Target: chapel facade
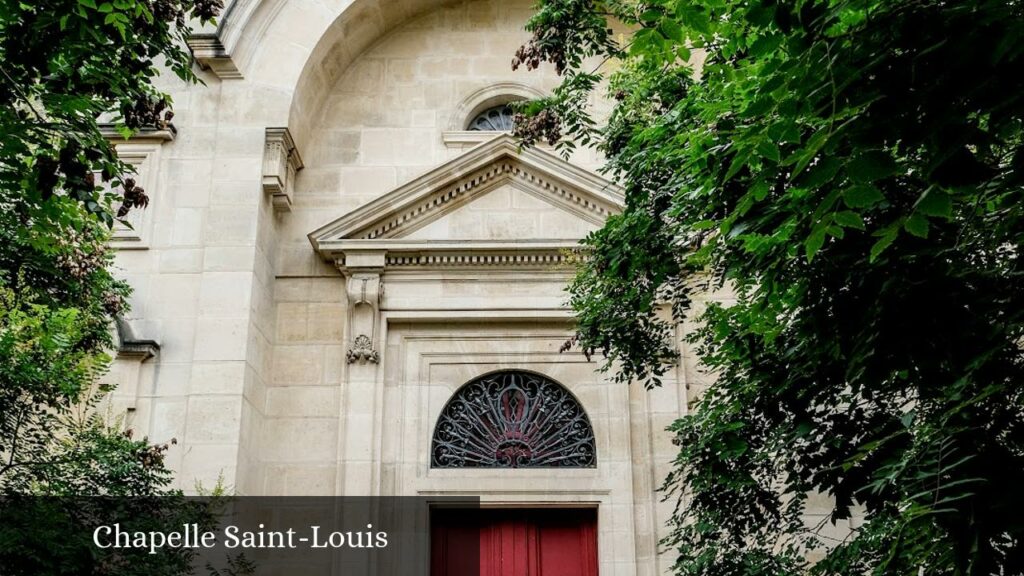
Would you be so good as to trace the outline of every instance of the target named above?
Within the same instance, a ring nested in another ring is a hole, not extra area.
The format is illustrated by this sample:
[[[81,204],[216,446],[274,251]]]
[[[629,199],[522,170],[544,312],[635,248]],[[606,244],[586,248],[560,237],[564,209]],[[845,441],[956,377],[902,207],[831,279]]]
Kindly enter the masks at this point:
[[[152,204],[115,233],[116,272],[134,287],[131,312],[119,322],[120,350],[109,378],[119,386],[112,400],[134,430],[157,444],[175,439],[166,456],[181,488],[210,487],[220,479],[242,495],[471,495],[510,530],[532,530],[548,555],[571,538],[578,574],[652,575],[669,573],[673,555],[657,553],[673,507],[657,491],[676,452],[665,426],[687,412],[688,402],[708,382],[680,337],[681,359],[657,390],[614,383],[578,350],[560,352],[574,325],[565,294],[577,242],[623,206],[621,189],[596,173],[602,158],[585,148],[567,160],[545,148],[521,149],[510,135],[510,102],[547,94],[560,80],[551,68],[512,71],[510,63],[531,13],[531,0],[238,0],[228,3],[217,28],[194,35],[190,42],[204,85],[185,86],[168,77],[159,82],[174,97],[174,128],[117,141],[120,155],[136,165]]]

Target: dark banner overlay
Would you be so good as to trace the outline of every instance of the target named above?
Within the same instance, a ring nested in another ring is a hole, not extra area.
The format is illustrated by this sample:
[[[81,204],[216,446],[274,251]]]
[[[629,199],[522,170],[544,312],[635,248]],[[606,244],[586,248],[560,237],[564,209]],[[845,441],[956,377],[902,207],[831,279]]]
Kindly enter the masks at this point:
[[[454,540],[448,537],[450,527],[444,524],[442,538],[437,537],[437,519],[450,517],[452,511],[479,509],[479,498],[445,497],[203,497],[110,498],[0,497],[0,576],[89,575],[167,575],[231,576],[326,575],[407,576],[451,573],[455,576],[479,576],[479,536],[467,533]],[[466,525],[463,530],[479,530],[475,525]]]

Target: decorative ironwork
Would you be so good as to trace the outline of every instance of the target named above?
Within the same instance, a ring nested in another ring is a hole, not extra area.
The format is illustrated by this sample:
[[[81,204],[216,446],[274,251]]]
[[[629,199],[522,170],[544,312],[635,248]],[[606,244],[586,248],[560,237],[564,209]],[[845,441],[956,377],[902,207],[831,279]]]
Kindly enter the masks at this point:
[[[489,108],[479,113],[469,124],[467,130],[474,131],[503,131],[507,132],[513,130],[513,112],[509,104],[505,104]]]
[[[543,376],[519,371],[504,371],[475,379],[458,390],[442,411],[433,436],[431,466],[435,468],[503,468],[596,467],[595,438],[591,424],[581,405],[563,386]]]

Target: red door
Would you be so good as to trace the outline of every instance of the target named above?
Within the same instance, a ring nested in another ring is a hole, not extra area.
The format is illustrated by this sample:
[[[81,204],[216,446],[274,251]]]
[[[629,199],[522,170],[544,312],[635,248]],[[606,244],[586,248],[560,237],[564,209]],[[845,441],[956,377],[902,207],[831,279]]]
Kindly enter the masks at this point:
[[[597,576],[597,538],[595,509],[537,509],[525,510],[487,509],[473,510],[437,509],[432,512],[431,576]]]

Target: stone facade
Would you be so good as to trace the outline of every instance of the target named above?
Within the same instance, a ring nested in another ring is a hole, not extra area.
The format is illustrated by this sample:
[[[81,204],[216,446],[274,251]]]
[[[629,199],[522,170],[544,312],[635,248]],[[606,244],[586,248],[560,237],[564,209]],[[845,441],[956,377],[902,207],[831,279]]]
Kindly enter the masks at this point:
[[[206,86],[185,87],[168,78],[161,81],[174,98],[176,133],[118,143],[122,152],[139,166],[153,203],[117,241],[117,271],[135,287],[128,325],[135,341],[156,341],[144,354],[126,347],[109,377],[121,386],[113,400],[132,426],[155,442],[177,439],[167,458],[186,491],[222,478],[240,494],[334,495],[478,495],[491,506],[592,506],[598,508],[600,572],[625,575],[666,573],[672,560],[655,549],[671,509],[656,493],[675,451],[664,428],[687,410],[688,394],[707,384],[688,349],[660,390],[612,384],[578,352],[558,353],[573,327],[564,292],[575,242],[622,207],[618,188],[594,174],[601,158],[584,149],[567,161],[542,150],[520,150],[507,134],[467,131],[468,122],[486,108],[545,93],[558,84],[553,69],[511,72],[510,61],[531,11],[530,0],[478,0],[463,2],[344,0],[239,0],[230,4],[217,30],[206,30],[192,44]],[[594,428],[598,465],[591,469],[435,469],[430,466],[430,438],[439,413],[457,388],[476,377],[498,369],[529,369],[561,383],[581,402]]]

